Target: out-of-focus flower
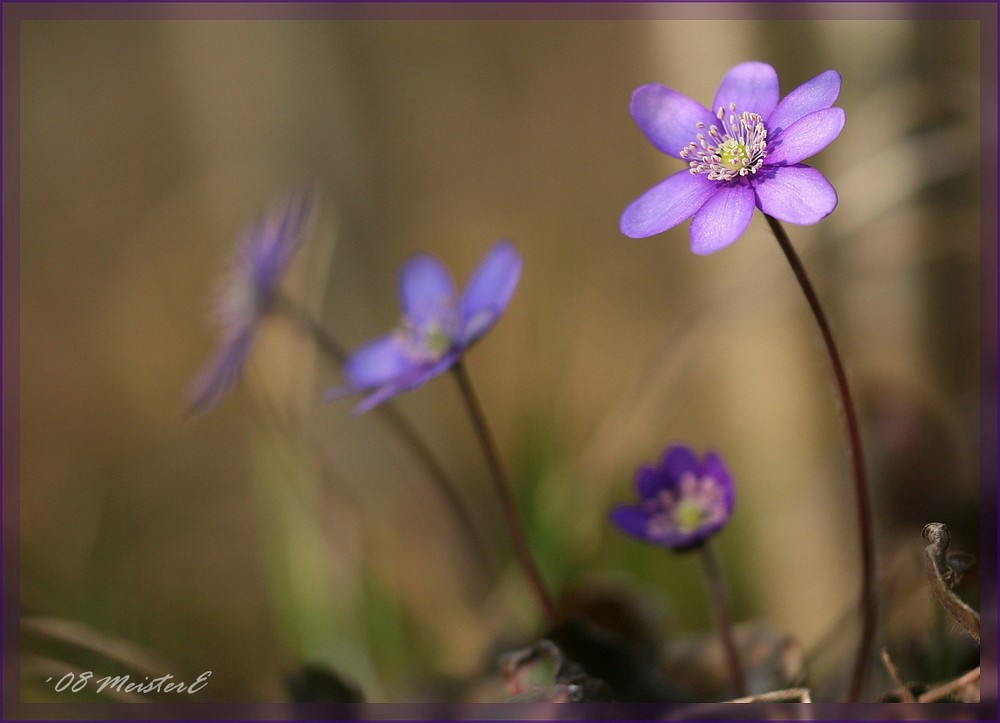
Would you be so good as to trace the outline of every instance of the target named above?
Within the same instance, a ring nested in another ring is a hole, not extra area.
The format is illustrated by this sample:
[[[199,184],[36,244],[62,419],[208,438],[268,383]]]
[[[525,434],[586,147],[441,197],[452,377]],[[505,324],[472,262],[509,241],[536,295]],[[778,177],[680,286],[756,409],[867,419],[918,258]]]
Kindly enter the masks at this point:
[[[509,303],[518,284],[523,260],[512,243],[505,240],[496,244],[477,268],[463,293],[458,295],[452,276],[434,256],[423,254],[412,258],[401,271],[399,289],[404,319],[398,329],[365,345],[355,352],[345,366],[347,385],[328,391],[327,398],[334,399],[360,392],[372,391],[355,409],[359,414],[400,393],[417,387],[451,367],[463,353],[497,322]]]
[[[800,163],[829,145],[839,135],[845,123],[844,110],[832,106],[840,92],[841,76],[829,69],[795,89],[779,102],[779,81],[773,66],[759,62],[746,62],[729,70],[717,91],[711,111],[681,93],[659,84],[642,85],[633,93],[630,110],[639,127],[660,151],[688,162],[689,169],[674,174],[647,191],[626,208],[621,219],[621,231],[631,238],[643,238],[666,231],[693,216],[691,227],[691,249],[697,254],[710,254],[732,244],[748,227],[755,207],[776,219],[798,224],[813,224],[832,212],[838,203],[837,191],[819,171]]]
[[[193,411],[203,412],[215,405],[239,380],[247,359],[259,321],[273,309],[280,282],[303,238],[313,214],[315,199],[313,193],[298,193],[276,202],[257,221],[250,225],[239,241],[232,265],[219,288],[212,311],[212,317],[219,334],[219,343],[215,354],[197,375],[188,389],[189,403]]]
[[[637,471],[635,479],[639,500],[638,504],[620,505],[612,510],[611,519],[625,533],[647,542],[681,551],[695,547],[722,529],[732,515],[735,498],[734,482],[721,457],[713,452],[708,452],[701,461],[690,447],[675,444],[666,449],[658,466],[644,465]]]

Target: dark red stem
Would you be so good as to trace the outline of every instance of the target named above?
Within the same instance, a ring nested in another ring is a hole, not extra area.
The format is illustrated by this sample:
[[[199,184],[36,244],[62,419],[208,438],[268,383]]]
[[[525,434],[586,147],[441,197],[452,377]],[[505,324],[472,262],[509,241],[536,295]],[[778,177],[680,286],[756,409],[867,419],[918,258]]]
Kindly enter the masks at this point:
[[[878,603],[875,588],[876,557],[870,487],[866,475],[859,423],[843,364],[828,321],[808,276],[785,231],[778,220],[766,214],[766,219],[789,263],[806,297],[822,336],[832,367],[843,411],[846,432],[850,446],[860,541],[862,632],[851,679],[847,703],[858,702],[871,655],[877,623]]]

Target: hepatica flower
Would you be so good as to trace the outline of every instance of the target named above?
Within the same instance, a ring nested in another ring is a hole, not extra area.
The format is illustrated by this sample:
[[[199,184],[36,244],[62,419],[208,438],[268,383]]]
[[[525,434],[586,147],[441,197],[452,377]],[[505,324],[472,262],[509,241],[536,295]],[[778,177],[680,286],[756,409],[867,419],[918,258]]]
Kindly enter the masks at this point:
[[[205,411],[213,406],[236,384],[242,373],[260,320],[271,311],[278,293],[278,286],[303,238],[314,207],[314,197],[310,194],[295,194],[273,204],[264,215],[247,229],[238,244],[232,266],[219,288],[212,314],[220,339],[215,355],[196,376],[189,389],[189,403],[194,411]]]
[[[399,289],[404,319],[396,330],[365,345],[355,352],[345,366],[348,385],[327,392],[328,398],[338,398],[360,392],[371,392],[357,406],[356,413],[361,413],[402,392],[418,387],[449,368],[497,322],[511,300],[520,278],[523,260],[511,242],[502,240],[492,248],[476,270],[464,291],[459,295],[451,274],[435,257],[424,254],[414,257],[402,268]]]
[[[729,70],[717,92],[711,110],[673,89],[657,84],[643,85],[633,93],[630,110],[638,126],[660,151],[688,162],[688,168],[673,175],[651,188],[626,208],[619,223],[624,234],[635,239],[659,234],[691,218],[691,248],[697,254],[710,254],[733,243],[748,227],[755,207],[774,218],[796,224],[813,224],[832,212],[838,201],[836,190],[820,172],[800,162],[828,146],[840,133],[846,120],[843,109],[832,107],[840,92],[841,77],[831,69],[802,84],[779,102],[779,81],[773,66],[759,62],[746,62]]]
[[[732,515],[735,497],[734,482],[718,453],[710,452],[700,460],[690,447],[675,444],[666,449],[658,465],[644,465],[636,473],[635,481],[639,499],[637,504],[620,505],[612,510],[611,519],[624,532],[643,541],[683,551],[697,546],[722,529]]]

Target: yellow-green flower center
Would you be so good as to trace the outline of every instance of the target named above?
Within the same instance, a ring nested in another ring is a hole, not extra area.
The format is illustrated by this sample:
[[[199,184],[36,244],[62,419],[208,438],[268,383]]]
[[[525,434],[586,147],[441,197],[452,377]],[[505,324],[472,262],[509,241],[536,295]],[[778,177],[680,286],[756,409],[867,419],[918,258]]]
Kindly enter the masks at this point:
[[[691,174],[706,174],[710,180],[729,181],[756,173],[763,164],[767,143],[767,130],[760,115],[749,112],[736,113],[736,104],[730,104],[728,116],[725,108],[720,107],[716,115],[720,125],[713,124],[707,128],[707,136],[702,132],[697,133],[696,139],[680,151],[680,156],[688,161]],[[696,128],[705,130],[706,124],[699,122]]]
[[[723,143],[719,148],[719,154],[721,162],[729,168],[737,171],[746,166],[750,159],[750,155],[747,150],[746,146],[735,139],[730,138]]]
[[[435,356],[442,356],[450,347],[453,341],[440,323],[433,323],[423,330],[423,343],[428,351]]]
[[[675,526],[682,532],[689,532],[697,529],[708,515],[708,511],[701,502],[687,499],[681,499],[676,505],[673,512]]]
[[[656,497],[648,498],[645,503],[650,514],[646,531],[651,538],[670,538],[680,535],[684,536],[695,534],[704,529],[719,526],[727,519],[729,512],[727,506],[725,489],[720,481],[711,476],[698,476],[691,472],[683,474],[675,487],[661,490]]]
[[[443,301],[435,313],[418,325],[409,319],[404,319],[398,331],[408,357],[419,363],[436,362],[452,350],[460,333],[460,324],[458,312],[451,299]]]

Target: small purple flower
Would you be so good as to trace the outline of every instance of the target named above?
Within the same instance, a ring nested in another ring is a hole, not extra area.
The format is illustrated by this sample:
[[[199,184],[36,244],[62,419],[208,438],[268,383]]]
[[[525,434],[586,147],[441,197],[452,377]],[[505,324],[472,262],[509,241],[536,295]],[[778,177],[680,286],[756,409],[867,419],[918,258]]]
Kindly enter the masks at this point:
[[[215,405],[239,380],[250,351],[258,322],[272,310],[280,282],[302,240],[315,204],[312,194],[296,194],[274,203],[262,217],[248,227],[239,241],[233,263],[219,288],[211,315],[219,331],[220,340],[215,355],[196,376],[189,389],[189,402],[193,411],[203,412]]]
[[[813,224],[832,212],[838,203],[837,192],[821,172],[801,163],[837,139],[846,121],[843,109],[832,107],[840,92],[841,76],[829,69],[795,89],[779,102],[779,81],[773,66],[759,62],[748,62],[733,67],[722,81],[710,110],[677,91],[658,84],[641,85],[632,95],[630,111],[638,126],[660,151],[688,162],[689,169],[674,174],[647,191],[626,208],[620,221],[621,231],[631,238],[643,238],[666,231],[691,217],[691,249],[697,254],[710,254],[732,244],[748,227],[755,207],[778,220],[799,224]]]
[[[510,241],[501,241],[492,248],[476,270],[463,293],[458,295],[452,276],[437,258],[424,254],[414,257],[401,270],[399,290],[404,316],[401,326],[393,332],[368,343],[353,354],[345,367],[348,384],[327,393],[327,398],[340,398],[354,393],[372,391],[354,410],[359,414],[404,391],[416,388],[451,367],[461,355],[496,323],[508,305],[518,284],[522,267],[522,258]]]
[[[667,447],[658,466],[643,465],[636,473],[635,482],[640,500],[638,504],[620,505],[612,510],[611,519],[622,531],[641,540],[681,551],[693,548],[721,530],[732,515],[735,498],[734,482],[720,456],[710,451],[700,461],[691,448],[681,445]]]

